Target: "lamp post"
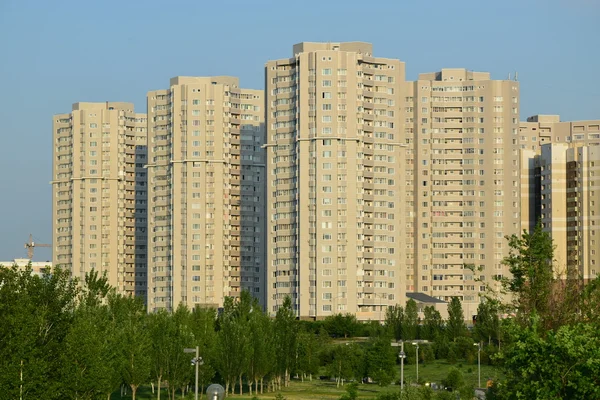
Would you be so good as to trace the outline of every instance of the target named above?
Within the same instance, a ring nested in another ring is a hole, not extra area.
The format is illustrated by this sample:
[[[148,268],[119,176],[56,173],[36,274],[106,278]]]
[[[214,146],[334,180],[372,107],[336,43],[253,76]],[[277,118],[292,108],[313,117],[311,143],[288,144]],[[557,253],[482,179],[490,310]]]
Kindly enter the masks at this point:
[[[416,342],[411,343],[416,346],[416,380],[418,385],[419,379],[419,367],[418,369],[419,361],[418,357],[419,349],[419,344]]]
[[[196,346],[196,348],[184,348],[184,353],[195,353],[195,357],[192,360],[192,365],[195,365],[195,395],[193,399],[198,400],[198,386],[199,370],[199,366],[204,364],[203,363],[203,359],[199,356],[199,346]]]
[[[481,347],[481,342],[473,344],[478,347],[478,387],[481,388]]]
[[[404,351],[404,342],[402,342],[401,345],[401,350],[399,354],[399,356],[401,364],[401,379],[400,377],[401,383],[401,393],[403,392],[404,382],[404,360],[406,357],[406,355]]]

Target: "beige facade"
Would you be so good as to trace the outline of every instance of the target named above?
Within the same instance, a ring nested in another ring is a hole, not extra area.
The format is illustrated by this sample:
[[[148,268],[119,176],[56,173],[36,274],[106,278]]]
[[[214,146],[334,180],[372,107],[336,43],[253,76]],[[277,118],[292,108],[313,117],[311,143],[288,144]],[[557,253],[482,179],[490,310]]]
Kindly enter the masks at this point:
[[[53,191],[53,264],[72,270],[72,276],[82,279],[92,270],[107,274],[111,285],[121,293],[146,297],[146,172],[144,168],[146,161],[146,114],[135,113],[133,105],[129,103],[107,102],[103,103],[75,103],[71,113],[53,116],[53,179],[51,183]]]
[[[265,208],[264,109],[263,90],[240,89],[237,77],[177,77],[170,80],[170,89],[148,92],[149,134],[148,180],[150,188],[149,207],[148,244],[149,248],[148,307],[150,311],[161,309],[174,310],[181,302],[191,307],[197,305],[222,306],[225,295],[236,297],[246,288],[263,303],[265,295],[264,263],[265,255]]]
[[[539,214],[543,229],[550,233],[555,246],[554,257],[555,275],[563,277],[570,271],[575,272],[585,280],[597,278],[600,267],[600,239],[599,234],[600,216],[600,146],[577,146],[560,143],[542,145],[541,153],[536,159],[536,171],[540,176],[540,205]]]
[[[404,63],[397,60],[373,57],[371,44],[359,42],[343,43],[301,43],[293,46],[293,57],[268,62],[266,66],[267,176],[268,253],[267,260],[268,293],[267,310],[274,314],[286,296],[290,296],[297,314],[302,318],[322,318],[340,312],[348,312],[356,315],[358,319],[383,319],[388,306],[405,302],[405,253],[403,241],[406,226],[405,203],[401,194],[404,189],[405,142],[400,128],[402,121],[399,110],[401,88],[404,81]]]
[[[15,266],[20,270],[25,270],[29,266],[31,266],[33,276],[34,275],[41,276],[45,273],[51,271],[53,267],[51,261],[45,262],[39,262],[33,261],[27,258],[22,259],[21,258],[10,261],[2,262],[0,260],[0,266],[8,268]]]
[[[522,122],[520,128],[520,139],[522,144],[524,165],[523,172],[531,178],[531,184],[522,190],[536,196],[528,202],[531,215],[529,221],[531,230],[539,218],[544,229],[550,233],[555,245],[555,267],[557,276],[563,276],[568,270],[576,270],[585,279],[595,278],[599,269],[597,229],[595,228],[599,223],[597,212],[600,193],[598,171],[600,148],[600,120],[560,121],[559,115],[535,115]]]
[[[509,273],[502,262],[508,251],[505,236],[520,232],[520,159],[518,133],[519,123],[519,83],[511,80],[492,80],[489,73],[468,71],[464,69],[444,69],[439,72],[422,74],[417,81],[404,84],[401,110],[406,124],[405,134],[410,147],[406,162],[407,183],[406,200],[413,218],[409,223],[406,291],[423,293],[448,302],[452,296],[461,298],[466,319],[475,314],[480,300],[479,293],[487,283],[497,285],[492,278]],[[475,273],[468,269],[467,264],[476,267]]]

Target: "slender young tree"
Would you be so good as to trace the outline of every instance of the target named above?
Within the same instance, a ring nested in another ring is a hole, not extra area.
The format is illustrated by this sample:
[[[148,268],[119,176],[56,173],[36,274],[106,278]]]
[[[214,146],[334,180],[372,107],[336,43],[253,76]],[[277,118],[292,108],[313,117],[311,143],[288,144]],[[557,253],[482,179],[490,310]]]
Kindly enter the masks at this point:
[[[123,382],[131,388],[132,392],[132,400],[135,400],[138,388],[150,379],[152,366],[150,333],[147,322],[147,316],[142,299],[117,295],[113,301],[115,307],[116,317],[121,330],[119,340],[121,344],[122,374]]]
[[[422,338],[426,340],[434,341],[443,333],[444,327],[444,323],[442,318],[440,312],[436,310],[433,306],[426,306],[424,310],[424,315],[422,331]]]
[[[168,364],[170,339],[173,331],[172,324],[172,319],[169,313],[165,310],[161,310],[149,315],[148,324],[152,345],[152,374],[157,383],[157,399],[160,400],[161,396],[162,383],[165,377]]]
[[[539,222],[533,232],[524,231],[521,236],[513,235],[508,238],[509,254],[502,262],[509,267],[510,277],[503,279],[503,287],[513,295],[513,311],[522,322],[526,322],[529,315],[536,314],[540,316],[543,324],[554,308],[551,302],[555,279],[554,275],[555,271],[553,264],[553,255],[554,247],[549,233],[543,230]]]
[[[499,311],[497,306],[494,302],[488,301],[484,301],[479,304],[477,314],[477,319],[473,330],[478,341],[483,341],[491,345],[493,341],[499,341],[499,332],[500,328]]]
[[[409,299],[406,304],[404,315],[403,327],[404,335],[404,340],[409,340],[418,339],[418,329],[419,325],[418,308],[416,303],[413,299]]]
[[[289,385],[291,371],[295,361],[297,345],[298,326],[292,306],[291,298],[289,296],[284,299],[284,303],[277,311],[275,319],[274,331],[275,335],[275,346],[277,358],[278,376],[279,386],[282,378],[286,387]]]
[[[254,299],[249,324],[250,336],[249,357],[247,377],[250,394],[252,395],[253,385],[255,394],[258,395],[259,384],[268,373],[272,370],[274,361],[273,340],[273,323],[266,313],[262,311],[257,299]],[[262,392],[262,383],[261,385],[261,394]]]
[[[404,321],[405,317],[404,308],[399,305],[387,307],[385,318],[385,326],[395,340],[400,340],[404,339]]]
[[[458,297],[453,297],[451,301],[448,305],[448,320],[446,326],[446,330],[449,340],[456,342],[457,338],[465,335],[467,331],[465,323],[464,315],[461,303]]]
[[[190,322],[195,341],[195,345],[199,347],[200,354],[203,359],[203,364],[199,366],[199,379],[200,391],[204,393],[204,387],[211,383],[216,372],[216,368],[218,364],[216,324],[217,314],[215,308],[209,308],[196,306],[190,317]]]

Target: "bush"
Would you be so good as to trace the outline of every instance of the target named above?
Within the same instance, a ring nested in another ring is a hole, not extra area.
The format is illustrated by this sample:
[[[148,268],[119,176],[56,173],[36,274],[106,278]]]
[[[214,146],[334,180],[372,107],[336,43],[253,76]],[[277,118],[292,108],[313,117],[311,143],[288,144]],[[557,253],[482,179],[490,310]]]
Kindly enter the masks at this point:
[[[464,386],[465,380],[464,382],[464,377],[462,373],[459,369],[455,368],[451,368],[446,379],[442,382],[445,386],[453,390],[457,390]]]
[[[457,347],[453,344],[452,344],[448,347],[447,352],[447,357],[446,355],[447,361],[451,364],[456,364],[458,360],[458,356],[456,348]]]

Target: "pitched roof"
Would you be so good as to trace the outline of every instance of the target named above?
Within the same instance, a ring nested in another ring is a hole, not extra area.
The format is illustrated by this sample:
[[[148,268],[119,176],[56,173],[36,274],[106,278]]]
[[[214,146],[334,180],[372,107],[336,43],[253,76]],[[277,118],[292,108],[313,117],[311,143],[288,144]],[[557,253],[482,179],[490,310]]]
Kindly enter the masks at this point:
[[[445,301],[438,299],[423,293],[417,292],[409,292],[405,294],[407,295],[407,297],[421,303],[446,303]]]

